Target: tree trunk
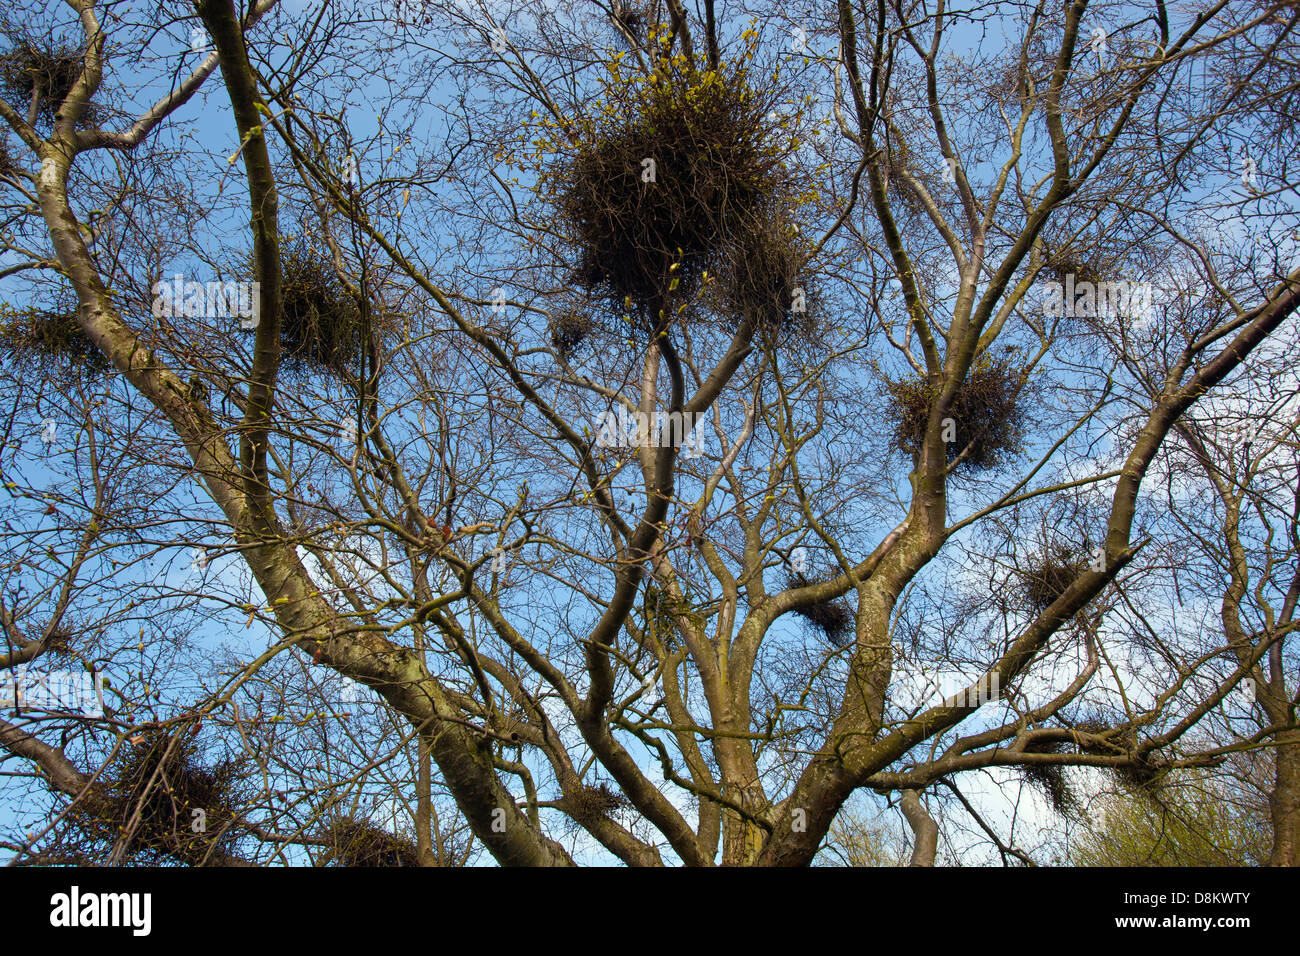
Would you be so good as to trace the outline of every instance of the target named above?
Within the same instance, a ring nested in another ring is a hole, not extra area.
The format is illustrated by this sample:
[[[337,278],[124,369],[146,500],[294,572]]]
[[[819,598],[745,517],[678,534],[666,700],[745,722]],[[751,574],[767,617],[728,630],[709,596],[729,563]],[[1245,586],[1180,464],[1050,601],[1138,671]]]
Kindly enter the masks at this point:
[[[1293,730],[1278,735],[1279,745],[1276,751],[1276,765],[1273,790],[1268,794],[1273,828],[1273,845],[1269,866],[1300,866],[1300,731]]]

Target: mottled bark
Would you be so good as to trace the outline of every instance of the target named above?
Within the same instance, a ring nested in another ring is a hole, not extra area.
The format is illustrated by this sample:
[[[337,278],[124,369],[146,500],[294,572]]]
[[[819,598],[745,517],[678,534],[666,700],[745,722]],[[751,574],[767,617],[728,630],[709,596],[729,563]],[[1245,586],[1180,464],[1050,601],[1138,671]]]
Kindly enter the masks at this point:
[[[937,824],[925,809],[917,792],[913,790],[906,790],[901,793],[900,804],[903,814],[914,834],[914,844],[909,866],[916,867],[933,867],[937,850],[938,832]]]

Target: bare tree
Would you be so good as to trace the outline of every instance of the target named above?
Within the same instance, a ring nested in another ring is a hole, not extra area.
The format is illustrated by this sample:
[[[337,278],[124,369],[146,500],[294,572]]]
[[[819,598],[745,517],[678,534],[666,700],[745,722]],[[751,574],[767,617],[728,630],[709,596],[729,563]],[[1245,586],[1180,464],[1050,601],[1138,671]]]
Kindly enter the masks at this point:
[[[1219,402],[1262,415],[1248,384],[1292,338],[1300,278],[1285,254],[1297,224],[1282,127],[1296,84],[1293,4],[1222,1],[1197,12],[1093,3],[716,5],[678,3],[322,4],[295,18],[270,1],[161,3],[144,23],[89,0],[64,0],[7,23],[4,278],[24,304],[7,314],[6,433],[5,671],[59,654],[115,678],[102,716],[26,708],[0,722],[0,746],[58,793],[56,823],[5,840],[20,858],[462,865],[481,849],[503,865],[567,865],[607,854],[629,865],[809,865],[854,794],[872,794],[902,812],[916,866],[961,856],[940,839],[952,819],[969,820],[1006,863],[1040,862],[962,789],[973,774],[1091,768],[1148,782],[1261,746],[1275,751],[1273,863],[1296,864],[1295,659],[1294,464],[1207,441],[1199,415]],[[1182,586],[1222,595],[1222,628],[1147,626],[1171,608],[1151,582]],[[1218,501],[1210,535],[1182,480],[1208,483]],[[1249,730],[1223,708],[1244,681],[1257,689]],[[32,450],[52,407],[75,443]],[[226,124],[219,139],[198,115],[205,99]]]

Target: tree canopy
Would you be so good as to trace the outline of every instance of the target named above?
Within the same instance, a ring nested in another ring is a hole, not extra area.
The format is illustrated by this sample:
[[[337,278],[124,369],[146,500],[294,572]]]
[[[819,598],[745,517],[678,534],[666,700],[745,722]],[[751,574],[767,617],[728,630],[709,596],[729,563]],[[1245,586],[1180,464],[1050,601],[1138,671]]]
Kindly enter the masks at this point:
[[[1156,862],[1160,864],[1300,863],[1300,790],[1296,613],[1300,592],[1300,381],[1295,374],[1300,250],[1293,123],[1300,86],[1300,6],[1280,0],[750,2],[482,0],[18,0],[0,16],[0,462],[5,553],[0,570],[0,847],[19,864],[336,865],[890,865]]]

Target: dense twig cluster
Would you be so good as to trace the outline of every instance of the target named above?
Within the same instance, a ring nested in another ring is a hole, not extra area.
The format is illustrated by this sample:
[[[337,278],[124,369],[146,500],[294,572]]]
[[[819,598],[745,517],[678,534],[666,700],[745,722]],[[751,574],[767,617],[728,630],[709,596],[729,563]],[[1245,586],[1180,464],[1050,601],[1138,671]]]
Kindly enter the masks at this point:
[[[679,616],[684,616],[696,626],[704,627],[704,618],[693,609],[688,600],[677,600],[655,585],[647,585],[644,595],[643,612],[644,625],[653,636],[667,648],[675,648],[678,638]]]
[[[717,290],[721,313],[736,320],[749,322],[756,328],[779,329],[806,336],[813,331],[813,287],[804,265],[809,250],[793,222],[756,229],[733,244],[728,254],[720,260]]]
[[[790,178],[775,134],[780,124],[770,119],[773,98],[750,87],[743,65],[702,71],[682,55],[645,80],[615,79],[601,108],[577,124],[577,132],[542,179],[549,184],[563,224],[578,253],[577,282],[617,310],[657,327],[666,320],[655,311],[695,293],[714,273],[726,287],[717,291],[735,324],[750,318],[769,321],[789,314],[802,257],[791,218]]]
[[[629,800],[621,794],[611,790],[605,782],[595,786],[585,786],[565,796],[557,803],[573,819],[582,825],[588,825],[603,817],[608,817],[619,810],[631,805]]]
[[[212,861],[213,854],[224,855],[240,833],[235,808],[242,803],[239,768],[234,761],[222,760],[210,766],[200,762],[197,744],[192,734],[170,734],[156,730],[146,731],[123,746],[98,778],[94,799],[74,804],[69,815],[83,845],[101,848],[106,855],[119,840],[125,843],[125,860],[152,865],[175,863],[194,865]]]
[[[379,826],[351,817],[343,817],[332,823],[325,836],[331,842],[318,861],[321,865],[352,867],[415,867],[419,865],[417,848],[410,840],[391,833]]]
[[[45,652],[63,658],[69,657],[72,653],[73,634],[71,629],[65,625],[61,625],[54,628],[47,637],[45,645]]]
[[[1072,810],[1077,804],[1077,799],[1066,778],[1063,766],[1054,764],[1031,764],[1020,767],[1023,778],[1042,793],[1056,812],[1064,814]],[[1071,748],[1066,742],[1039,742],[1032,743],[1026,747],[1026,752],[1038,754],[1050,753],[1057,754],[1069,752]]]
[[[845,647],[853,637],[855,624],[853,611],[843,599],[822,598],[818,599],[808,599],[792,607],[791,611],[822,633],[837,647]],[[804,588],[817,583],[802,572],[790,572],[786,583],[787,589]]]
[[[646,24],[646,15],[629,0],[614,0],[611,7],[612,17],[629,33],[634,36],[639,36]]]
[[[361,311],[355,297],[349,292],[325,254],[304,239],[282,251],[282,296],[281,341],[285,361],[301,369],[313,367],[338,374],[358,375],[360,371],[360,354],[363,335]]]
[[[81,74],[84,63],[84,52],[79,49],[26,39],[17,39],[9,49],[0,55],[0,94],[21,115],[26,116],[35,95],[38,103],[38,116],[51,122]],[[89,104],[81,121],[93,123],[93,107]]]
[[[19,170],[18,164],[9,151],[7,144],[0,142],[0,177],[10,178],[16,176]]]
[[[1072,552],[1068,547],[1058,545],[1049,547],[1035,559],[1032,567],[1021,573],[1025,598],[1031,607],[1040,611],[1053,604],[1086,569],[1087,563],[1085,558]]]
[[[551,344],[559,356],[567,361],[588,337],[596,326],[595,320],[588,311],[573,309],[567,309],[557,313],[552,317],[549,328]]]
[[[1046,764],[1029,764],[1020,768],[1023,777],[1043,792],[1055,810],[1064,813],[1078,807],[1080,802],[1066,778],[1064,765]],[[1131,793],[1149,799],[1158,799],[1160,784],[1168,772],[1143,763],[1132,765],[1121,765],[1108,768]],[[1127,748],[1119,742],[1093,743],[1071,740],[1041,741],[1030,742],[1026,747],[1026,753],[1043,754],[1079,753],[1094,756],[1116,757],[1125,754]],[[1110,726],[1105,720],[1089,719],[1074,723],[1070,726],[1078,736],[1095,736],[1106,732]]]
[[[1078,249],[1066,247],[1054,251],[1049,254],[1043,271],[1057,281],[1064,283],[1067,276],[1073,275],[1075,283],[1104,281],[1102,271],[1095,262],[1095,256]]]
[[[948,411],[954,440],[946,441],[947,460],[951,462],[965,450],[966,454],[960,465],[975,469],[991,468],[1000,463],[1002,454],[1018,447],[1022,433],[1023,412],[1019,400],[1022,383],[1020,374],[1006,361],[985,360],[974,366],[960,386]],[[923,444],[933,404],[938,396],[938,388],[922,375],[888,383],[893,415],[897,422],[894,435],[895,446],[910,454],[918,454]]]
[[[18,311],[0,305],[0,349],[13,353],[15,357],[32,362],[48,372],[63,369],[80,368],[92,374],[102,374],[109,366],[108,360],[79,326],[75,313],[56,310],[29,309]]]

